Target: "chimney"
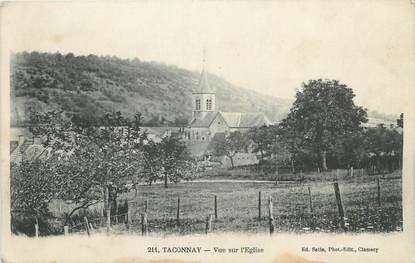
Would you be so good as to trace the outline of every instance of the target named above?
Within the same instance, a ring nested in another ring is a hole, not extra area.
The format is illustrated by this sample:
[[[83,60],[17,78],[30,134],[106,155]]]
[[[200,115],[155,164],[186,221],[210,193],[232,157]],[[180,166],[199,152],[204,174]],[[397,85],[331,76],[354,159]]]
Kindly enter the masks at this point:
[[[23,135],[19,135],[18,138],[18,146],[24,145],[23,144],[25,140],[24,136]]]

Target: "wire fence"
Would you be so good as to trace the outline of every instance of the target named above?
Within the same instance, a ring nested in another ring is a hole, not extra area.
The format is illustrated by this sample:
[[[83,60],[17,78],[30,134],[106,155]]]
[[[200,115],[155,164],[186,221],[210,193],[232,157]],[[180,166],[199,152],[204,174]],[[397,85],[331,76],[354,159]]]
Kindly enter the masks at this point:
[[[148,191],[134,197],[130,194],[118,200],[119,207],[123,209],[127,206],[127,211],[110,216],[111,231],[121,233],[130,232],[144,235],[151,234],[167,234],[206,233],[220,231],[241,231],[256,232],[293,231],[297,232],[318,231],[328,232],[341,231],[402,231],[401,192],[399,185],[396,181],[401,176],[368,176],[363,174],[350,176],[347,181],[335,180],[328,182],[299,182],[283,181],[271,183],[247,183],[246,190],[241,192],[241,183],[234,183],[235,190],[240,192],[236,195],[231,186],[221,187],[220,182],[205,183],[206,187],[197,187],[194,192],[186,193],[174,188],[170,191]],[[68,233],[90,233],[97,230],[104,231],[109,219],[102,213],[101,216],[87,218],[87,224],[83,217],[68,227]],[[181,186],[191,188],[195,185],[201,183],[193,182]],[[212,184],[217,184],[215,194],[211,192]]]

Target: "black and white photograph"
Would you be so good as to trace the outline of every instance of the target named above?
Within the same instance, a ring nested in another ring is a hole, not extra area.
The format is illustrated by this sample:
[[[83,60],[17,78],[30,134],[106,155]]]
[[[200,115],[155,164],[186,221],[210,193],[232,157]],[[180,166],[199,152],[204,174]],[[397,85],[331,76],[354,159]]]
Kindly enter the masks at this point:
[[[413,183],[407,162],[412,162],[412,143],[407,141],[407,131],[413,136],[411,127],[414,77],[414,5],[409,1],[332,1],[258,1],[88,2],[44,2],[2,3],[2,21],[2,62],[8,70],[0,75],[7,113],[2,116],[2,124],[8,131],[2,139],[2,149],[8,149],[2,161],[2,189],[7,188],[7,205],[2,207],[10,237],[26,244],[70,240],[94,246],[94,239],[107,240],[138,237],[141,242],[129,243],[142,261],[117,261],[97,256],[63,258],[49,257],[46,251],[32,260],[56,260],[60,262],[147,262],[145,258],[188,260],[200,262],[347,262],[347,257],[356,256],[355,262],[368,262],[369,256],[377,256],[373,262],[409,262],[414,249],[409,245],[415,218],[405,219],[413,209]],[[280,245],[286,235],[294,252],[269,260],[280,253],[271,241],[277,239]],[[408,250],[392,260],[383,245],[387,242]],[[229,246],[233,235],[246,246]],[[22,262],[31,258],[27,253],[9,261]],[[227,246],[214,242],[216,236],[226,240]],[[379,243],[364,243],[372,236],[379,239]],[[335,240],[324,243],[324,237]]]

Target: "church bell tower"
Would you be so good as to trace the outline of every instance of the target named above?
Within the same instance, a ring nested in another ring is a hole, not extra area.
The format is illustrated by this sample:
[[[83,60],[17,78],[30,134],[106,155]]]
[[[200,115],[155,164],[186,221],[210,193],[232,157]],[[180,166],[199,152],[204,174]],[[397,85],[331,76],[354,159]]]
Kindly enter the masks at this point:
[[[216,108],[216,90],[209,85],[208,77],[206,69],[205,56],[205,51],[203,57],[203,65],[201,73],[199,80],[198,85],[195,91],[193,91],[192,96],[193,103],[192,104],[193,108],[192,115],[192,119],[197,119],[204,118],[207,113],[216,111],[215,106]]]

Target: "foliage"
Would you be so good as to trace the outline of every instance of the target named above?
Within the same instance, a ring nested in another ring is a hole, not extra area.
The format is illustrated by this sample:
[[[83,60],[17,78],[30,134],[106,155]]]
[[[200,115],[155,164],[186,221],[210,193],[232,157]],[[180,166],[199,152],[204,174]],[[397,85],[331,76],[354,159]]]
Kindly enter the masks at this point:
[[[71,120],[65,119],[61,113],[53,112],[42,113],[32,112],[31,121],[33,125],[30,129],[34,135],[42,137],[44,147],[49,148],[54,156],[47,161],[54,163],[56,173],[59,177],[61,187],[55,190],[56,198],[79,205],[68,214],[68,218],[78,209],[85,208],[102,200],[107,203],[108,192],[112,189],[122,192],[126,190],[126,184],[136,178],[141,176],[137,167],[142,166],[141,149],[146,136],[140,132],[140,121],[141,117],[138,113],[132,121],[123,117],[119,112],[109,113],[103,116],[98,122],[105,126],[96,126],[87,119],[80,117],[75,117]]]
[[[43,109],[50,109],[52,106],[68,114],[91,115],[96,119],[100,119],[107,111],[120,111],[124,116],[132,118],[135,112],[140,111],[143,115],[144,121],[161,126],[160,117],[168,118],[167,123],[184,124],[191,116],[191,93],[196,87],[200,72],[194,72],[154,62],[144,62],[137,59],[121,59],[116,57],[91,55],[85,56],[76,56],[70,53],[65,55],[58,53],[24,52],[13,54],[11,60],[11,88],[13,95],[19,98],[24,98],[24,104],[33,103]],[[283,117],[288,110],[290,102],[285,100],[265,96],[234,86],[223,79],[213,75],[209,75],[209,84],[216,88],[218,108],[225,111],[261,111],[270,116]],[[20,119],[13,115],[11,123],[22,125],[29,119]],[[87,103],[79,104],[80,99]],[[23,111],[19,116],[25,116]]]
[[[232,170],[234,168],[234,164],[233,157],[234,157],[236,153],[246,150],[248,146],[249,141],[246,134],[242,133],[238,131],[234,131],[227,134],[220,140],[215,141],[214,146],[214,155],[219,156],[225,156],[229,158],[231,162],[231,166]]]
[[[298,152],[299,148],[309,156],[318,161],[322,170],[327,170],[327,154],[331,153],[339,143],[339,141],[350,139],[357,132],[361,130],[361,123],[367,121],[366,116],[366,110],[354,104],[353,99],[354,95],[352,90],[345,85],[336,80],[311,80],[303,84],[302,90],[297,90],[296,99],[287,117],[282,122],[281,126],[285,131],[285,137],[290,146],[291,153],[294,155]]]
[[[399,119],[397,119],[397,126],[401,128],[403,128],[404,122],[404,115],[402,112],[399,117]]]
[[[373,165],[377,168],[377,172],[382,172],[383,170],[387,170],[391,172],[402,167],[403,145],[403,135],[397,131],[393,129],[389,129],[381,125],[377,127],[373,128],[368,128],[365,133],[365,136],[363,146],[365,150],[368,154],[368,159],[367,161],[369,166],[373,166]]]
[[[264,161],[264,158],[269,157],[270,157],[272,153],[275,149],[274,148],[275,142],[276,144],[277,135],[276,131],[277,127],[275,126],[267,126],[263,125],[265,126],[251,128],[249,132],[248,133],[248,139],[252,142],[254,147],[251,151],[255,153],[260,153],[261,161]]]
[[[37,159],[38,160],[30,161],[24,160],[18,165],[14,163],[11,164],[11,178],[10,182],[11,186],[11,210],[31,216],[33,218],[48,214],[48,204],[52,199],[57,197],[56,191],[59,186],[59,178],[52,165],[51,164]]]
[[[11,191],[11,228],[13,233],[23,233],[27,235],[34,235],[34,224],[37,223],[40,231],[50,233],[56,232],[49,220],[53,218],[48,206],[51,200],[58,197],[58,190],[61,185],[60,179],[53,166],[49,163],[39,159],[32,160],[34,161],[23,160],[19,165],[15,163],[11,163],[10,189]]]
[[[176,183],[183,179],[189,180],[194,176],[195,170],[195,164],[191,159],[186,147],[182,141],[176,136],[163,137],[160,142],[148,141],[143,147],[143,153],[145,161],[144,167],[146,175],[146,180],[150,183],[159,180],[164,180],[164,185],[166,189],[168,186],[168,180]]]

